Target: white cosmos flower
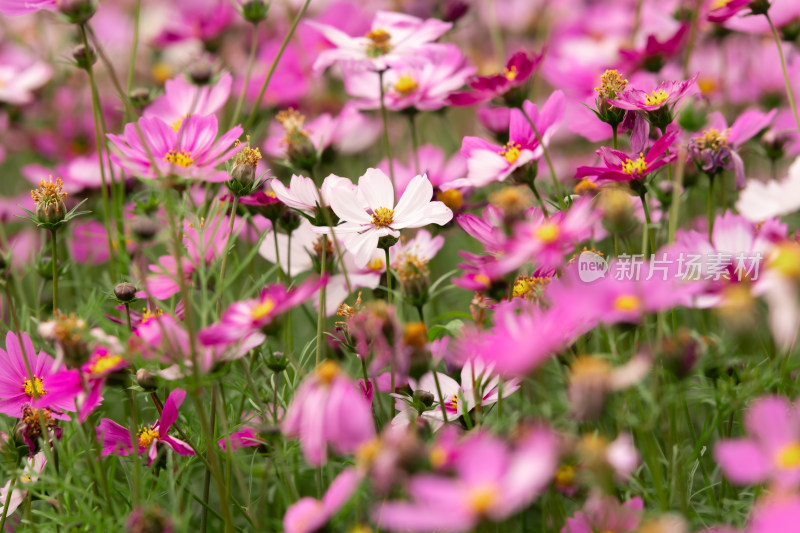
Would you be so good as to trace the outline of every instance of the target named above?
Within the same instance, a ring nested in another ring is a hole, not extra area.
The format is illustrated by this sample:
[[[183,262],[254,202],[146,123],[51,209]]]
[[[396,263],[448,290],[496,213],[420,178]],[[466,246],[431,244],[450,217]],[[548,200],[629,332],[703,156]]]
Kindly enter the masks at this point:
[[[798,157],[791,166],[787,177],[781,180],[763,182],[756,180],[749,180],[746,186],[740,193],[736,206],[737,210],[747,219],[754,222],[759,222],[772,217],[780,216],[792,213],[800,209],[800,157]]]
[[[331,188],[348,188],[355,191],[355,187],[349,179],[331,174],[325,178],[318,194],[316,185],[312,179],[297,175],[293,175],[288,188],[277,179],[270,180],[270,186],[278,199],[289,207],[302,211],[313,216],[319,203],[319,193],[321,193],[323,202],[326,206],[330,204]]]
[[[418,175],[412,179],[399,201],[395,204],[394,188],[390,180],[381,170],[370,168],[360,177],[356,192],[347,187],[332,187],[330,199],[332,209],[343,223],[336,227],[336,234],[342,236],[347,250],[354,255],[356,267],[364,268],[378,247],[379,239],[386,236],[399,237],[401,229],[422,227],[432,223],[443,225],[452,219],[452,211],[442,202],[432,201],[433,187],[426,175]],[[325,232],[326,228],[321,227],[316,230]]]

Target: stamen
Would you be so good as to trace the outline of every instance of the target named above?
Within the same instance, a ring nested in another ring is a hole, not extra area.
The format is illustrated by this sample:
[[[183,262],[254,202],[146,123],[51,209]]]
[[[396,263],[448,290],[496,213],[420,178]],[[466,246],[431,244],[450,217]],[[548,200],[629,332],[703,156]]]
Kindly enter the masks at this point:
[[[418,88],[418,84],[415,80],[411,75],[406,74],[399,77],[394,86],[394,90],[399,93],[405,96],[409,95],[413,92]]]
[[[377,227],[387,227],[391,225],[393,221],[394,212],[393,209],[378,207],[374,212],[372,218],[372,224]]]
[[[521,145],[518,143],[514,143],[509,141],[498,153],[506,159],[509,164],[513,164],[518,159],[521,154]]]
[[[640,176],[647,172],[647,166],[644,157],[643,153],[640,153],[640,157],[634,160],[629,159],[622,164],[622,171],[629,175],[635,175]]]
[[[648,105],[661,105],[667,100],[669,96],[667,92],[662,89],[658,89],[653,91],[651,95],[645,95],[645,103]]]
[[[275,303],[270,299],[267,299],[263,302],[262,302],[254,308],[253,308],[251,313],[253,320],[261,320],[272,312],[275,307]]]
[[[139,446],[143,448],[147,448],[151,445],[154,440],[157,441],[160,437],[159,431],[154,429],[153,426],[146,426],[138,432],[138,440]]]
[[[192,165],[194,161],[190,153],[184,150],[180,150],[180,153],[175,150],[170,150],[163,158],[163,160],[169,163],[177,165],[182,167],[187,168]]]
[[[33,381],[27,378],[24,379],[24,391],[27,396],[31,398],[37,397],[41,397],[47,393],[43,387],[43,380],[35,375],[33,377]]]

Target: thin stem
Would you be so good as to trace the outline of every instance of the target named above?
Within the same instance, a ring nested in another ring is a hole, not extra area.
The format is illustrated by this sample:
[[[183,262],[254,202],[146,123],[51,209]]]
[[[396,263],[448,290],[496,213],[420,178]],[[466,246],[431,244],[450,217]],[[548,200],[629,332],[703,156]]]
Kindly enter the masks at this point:
[[[776,28],[768,12],[765,16],[769,24],[775,40],[780,59],[782,72],[784,79],[787,96],[799,133],[800,131],[800,117],[794,97],[791,84],[788,75],[783,51],[780,37]]]
[[[317,331],[316,366],[318,366],[322,360],[324,349],[324,344],[323,337],[326,314],[326,286],[322,285],[320,289],[319,296]],[[327,235],[323,233],[322,240],[320,266],[320,276],[323,277],[326,271],[327,249]]]
[[[129,331],[133,332],[132,324],[130,314],[130,310],[129,303],[125,303],[125,307],[126,313],[127,323],[129,330]]]
[[[251,112],[245,125],[244,131],[249,131],[253,124],[268,86],[275,71],[276,67],[293,35],[311,0],[306,0],[294,20],[280,47],[270,68]]]
[[[383,140],[385,153],[387,158],[390,178],[393,187],[395,183],[394,176],[394,169],[389,140],[388,131],[388,124],[387,111],[385,105],[385,90],[383,82],[384,71],[379,71],[380,106],[383,128]]]
[[[443,417],[444,423],[447,424],[448,423],[448,419],[441,387],[438,376],[438,373],[435,368],[432,362],[432,372],[441,410]]]
[[[419,159],[419,143],[418,134],[416,126],[416,112],[412,112],[408,114],[410,131],[412,144],[413,156],[415,167],[415,171],[416,175],[421,175],[421,167]]]
[[[126,86],[128,94],[130,94],[133,85],[133,81],[135,74],[135,67],[138,47],[139,37],[140,16],[141,6],[141,0],[137,0],[134,9],[134,32],[132,46],[129,61],[127,85]]]
[[[208,516],[210,490],[211,476],[211,469],[206,469],[204,478],[203,491],[203,500],[204,504],[201,516],[201,531],[204,533],[207,531]],[[212,385],[211,411],[210,418],[211,431],[213,432],[216,420],[217,388],[216,385]],[[213,453],[213,439],[211,439],[208,444],[207,454],[209,462]]]
[[[57,255],[57,230],[53,229],[49,232],[51,233],[51,252],[52,274],[53,296],[53,307],[54,315],[58,310],[58,269],[57,265],[58,261]]]
[[[644,213],[646,225],[645,232],[649,239],[650,249],[650,253],[655,253],[655,241],[654,232],[651,223],[651,219],[646,197],[646,193],[643,191],[640,195]],[[646,258],[649,254],[648,251],[646,238],[643,235],[643,254]]]
[[[618,128],[618,124],[614,124],[612,127],[612,145],[613,149],[617,149],[618,147],[618,134],[617,132]]]
[[[674,178],[671,196],[671,200],[668,231],[668,243],[674,242],[679,223],[680,203],[681,193],[685,167],[685,156],[682,149],[679,149],[677,161],[677,166]],[[667,167],[670,178],[672,178],[672,165],[668,163]]]
[[[238,120],[241,112],[246,93],[250,80],[257,50],[258,38],[258,21],[252,24],[252,36],[248,62],[243,85],[233,113],[229,128],[230,129],[234,127]]]
[[[536,125],[521,105],[519,109],[520,109],[528,122],[543,152],[543,155],[547,164],[553,185],[558,197],[559,204],[563,205],[564,199],[564,193],[560,182],[558,178],[551,160],[548,147],[544,144],[542,136]]]
[[[14,489],[18,476],[14,475],[11,479],[3,506],[2,516],[0,516],[0,531],[5,531],[4,527],[7,519],[8,512],[8,508]]]
[[[236,211],[237,211],[239,198],[238,195],[234,194],[232,209],[230,216],[227,238],[221,265],[219,283],[221,284],[224,282],[226,269],[228,258],[230,252],[229,248],[232,240]],[[217,303],[217,314],[220,315],[222,308],[222,297],[220,297]],[[213,411],[212,416],[213,418]]]
[[[546,206],[539,192],[535,185],[535,181],[531,179],[530,187],[546,219],[549,217]]]
[[[277,220],[273,222],[272,227],[273,238],[275,249],[276,259],[276,263],[279,281],[285,282],[285,278],[283,270],[280,263],[280,253],[277,235]],[[287,259],[287,266],[290,271],[291,265],[289,264]]]
[[[714,221],[714,212],[713,191],[714,177],[709,175],[709,186],[707,200],[707,218],[708,234],[709,242],[712,242],[713,229]]]
[[[385,254],[386,271],[387,293],[387,302],[391,305],[393,300],[392,289],[392,276],[391,271],[390,260],[389,247],[384,248]]]

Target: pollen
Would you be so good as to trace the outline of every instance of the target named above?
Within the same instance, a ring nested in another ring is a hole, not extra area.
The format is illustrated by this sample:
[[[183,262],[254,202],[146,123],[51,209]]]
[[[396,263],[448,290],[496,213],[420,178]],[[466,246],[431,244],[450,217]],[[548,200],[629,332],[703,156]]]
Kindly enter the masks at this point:
[[[800,466],[800,443],[791,443],[782,448],[778,453],[776,460],[779,467],[786,469],[792,469]]]
[[[484,514],[493,506],[498,496],[496,487],[490,485],[486,485],[473,488],[469,491],[468,500],[470,508],[477,514]]]
[[[163,158],[163,160],[169,163],[180,166],[184,168],[188,168],[194,163],[194,159],[191,157],[191,153],[184,150],[177,151],[175,150],[170,150]]]
[[[569,487],[573,486],[575,479],[575,470],[573,466],[569,465],[561,465],[558,469],[555,476],[555,482],[557,486],[564,487]]]
[[[717,9],[719,9],[726,6],[732,0],[715,0],[712,4],[711,8],[712,10]]]
[[[580,195],[595,192],[598,188],[597,184],[588,179],[584,178],[579,183],[575,185],[574,190],[575,193]]]
[[[458,412],[459,400],[458,395],[454,394],[445,402],[445,406],[446,410],[450,412],[456,413]]]
[[[448,456],[447,452],[442,446],[434,445],[429,454],[429,458],[431,465],[434,469],[438,469],[442,467],[446,464]]]
[[[272,312],[275,307],[275,303],[270,299],[267,299],[252,309],[251,314],[253,320],[260,320],[266,317]]]
[[[697,84],[699,89],[703,95],[707,95],[713,92],[717,89],[718,85],[717,81],[714,79],[709,77],[698,79]]]
[[[449,209],[456,211],[462,208],[463,202],[463,195],[458,189],[449,189],[447,190],[438,192],[436,195],[436,199],[444,203]]]
[[[551,243],[557,240],[560,234],[560,230],[559,226],[555,223],[551,222],[547,222],[536,229],[534,234],[536,238],[543,242],[547,244]]]
[[[159,431],[155,430],[153,426],[146,426],[138,432],[138,440],[139,446],[143,448],[149,448],[153,441],[159,440],[160,436]]]
[[[330,384],[338,374],[340,369],[338,365],[334,362],[330,361],[325,361],[318,366],[316,370],[316,374],[321,381],[326,384]]]
[[[643,153],[640,153],[639,158],[633,160],[628,158],[622,165],[622,171],[629,175],[637,175],[639,176],[643,174],[647,171],[647,165],[645,161]]]
[[[372,224],[377,227],[389,227],[393,222],[394,210],[388,208],[380,207],[374,211],[372,218]]]
[[[662,89],[658,89],[653,91],[650,95],[645,95],[645,104],[653,106],[659,106],[667,100],[669,96],[667,92]]]
[[[142,322],[143,324],[150,320],[150,319],[159,317],[164,314],[163,310],[156,308],[152,309],[144,308],[142,314]]]
[[[641,304],[640,300],[636,295],[621,295],[616,298],[613,305],[616,310],[626,312],[630,312],[639,310]]]
[[[59,204],[67,197],[67,193],[62,190],[63,182],[60,177],[57,177],[54,183],[51,175],[46,179],[42,179],[39,183],[39,188],[31,191],[31,196],[38,207],[40,205],[45,207],[52,205],[56,205],[56,212],[58,212]]]
[[[290,107],[286,110],[279,112],[276,117],[277,121],[281,124],[288,134],[289,133],[303,132],[303,128],[305,120],[305,116],[300,113],[295,109]]]
[[[380,28],[378,29],[374,29],[367,33],[366,37],[369,41],[367,48],[367,55],[370,57],[377,57],[388,54],[391,50],[391,34],[385,30]]]
[[[517,78],[518,74],[518,70],[517,67],[512,65],[511,67],[505,69],[504,73],[503,73],[507,80],[509,81],[513,81]]]
[[[504,157],[509,164],[515,163],[521,154],[521,145],[518,143],[514,143],[509,141],[498,153]]]
[[[42,379],[34,375],[32,381],[26,377],[24,380],[24,391],[27,396],[31,398],[36,398],[41,397],[46,394],[46,392],[43,387],[43,383]]]
[[[368,262],[367,267],[368,268],[373,271],[378,272],[382,271],[384,264],[383,258],[379,257],[375,257]]]
[[[728,136],[731,130],[727,129],[721,131],[715,128],[709,128],[711,129],[704,130],[701,136],[694,140],[694,144],[699,150],[709,149],[716,151],[720,150],[723,147],[728,146]]]
[[[541,277],[536,277],[520,276],[516,281],[512,290],[512,295],[515,299],[521,297],[529,299],[533,299],[539,296],[541,289],[551,281],[551,278]]]
[[[610,373],[610,367],[609,362],[598,357],[588,356],[578,356],[570,367],[571,377],[572,380],[578,379],[603,377]]]
[[[98,357],[90,366],[90,372],[94,375],[100,375],[119,365],[123,360],[122,356],[118,354],[110,354]]]
[[[359,463],[363,465],[368,465],[372,464],[380,452],[382,447],[380,438],[375,437],[366,442],[358,447],[356,451],[356,458]]]
[[[406,74],[399,77],[394,86],[394,90],[399,93],[405,96],[410,94],[414,92],[418,87],[418,82],[410,75]]]
[[[614,98],[625,89],[629,81],[623,78],[622,78],[617,70],[606,70],[601,77],[601,85],[594,89],[598,94],[600,96],[606,98]]]
[[[485,274],[479,274],[475,276],[474,275],[474,280],[488,288],[491,284],[491,281],[489,277]]]
[[[259,148],[250,148],[250,137],[248,134],[246,141],[246,146],[234,157],[234,162],[246,165],[255,168],[260,160],[263,158]],[[274,191],[270,191],[265,194],[275,197]],[[234,146],[238,146],[241,142],[237,139],[234,144]]]
[[[800,245],[787,242],[776,247],[769,260],[769,267],[775,270],[787,278],[800,278]]]
[[[172,129],[177,133],[180,129],[184,119],[188,118],[188,116],[185,116],[180,118],[171,125]]]

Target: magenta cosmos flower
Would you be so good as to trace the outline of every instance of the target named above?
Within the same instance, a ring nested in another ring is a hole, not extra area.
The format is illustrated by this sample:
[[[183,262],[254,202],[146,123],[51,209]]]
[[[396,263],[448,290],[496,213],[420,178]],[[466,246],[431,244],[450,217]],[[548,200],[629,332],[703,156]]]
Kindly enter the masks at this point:
[[[381,529],[409,532],[445,531],[456,532],[473,530],[481,520],[501,521],[531,504],[547,486],[555,473],[558,459],[558,439],[549,429],[534,428],[513,448],[490,434],[481,432],[472,435],[458,447],[453,465],[454,477],[423,473],[415,475],[408,483],[407,492],[413,498],[411,502],[392,501],[378,506],[373,511],[373,518]]]
[[[617,98],[609,99],[607,103],[621,109],[636,111],[656,111],[666,106],[670,107],[677,103],[692,88],[698,76],[696,75],[688,80],[662,82],[650,93],[640,89],[630,88],[617,95]]]
[[[362,475],[354,468],[348,468],[341,472],[331,484],[321,500],[309,497],[303,497],[288,508],[283,519],[284,533],[311,533],[318,530],[324,526],[336,512],[348,502],[361,481]]]
[[[181,77],[176,78],[166,81],[164,87],[165,93],[157,98],[145,109],[143,116],[147,118],[157,118],[170,125],[177,132],[185,119],[194,115],[205,116],[214,114],[226,103],[230,94],[232,79],[230,73],[224,72],[213,85],[196,85]]]
[[[451,28],[453,24],[434,19],[425,20],[412,16],[395,12],[379,11],[375,16],[369,32],[364,36],[353,37],[332,26],[309,21],[308,24],[321,32],[336,48],[321,52],[313,66],[314,72],[320,72],[332,64],[339,63],[349,67],[380,71],[394,66],[423,61],[419,56],[422,51]]]
[[[566,520],[566,525],[562,528],[561,533],[590,533],[599,532],[632,533],[636,531],[641,523],[644,505],[641,498],[635,497],[621,505],[615,497],[593,493],[587,500],[582,510],[577,512],[573,517]]]
[[[590,178],[597,183],[601,184],[613,182],[634,181],[641,181],[648,175],[664,166],[677,157],[676,153],[667,153],[680,132],[677,127],[671,126],[650,148],[646,153],[639,153],[638,157],[628,155],[621,151],[602,146],[597,152],[605,166],[596,167],[584,166],[578,167],[575,175],[576,179]]]
[[[709,21],[719,23],[724,22],[733,17],[746,8],[750,7],[753,14],[765,14],[769,6],[769,1],[739,0],[717,0],[712,3],[712,8],[708,13],[707,17]]]
[[[714,456],[726,477],[736,484],[755,484],[771,481],[782,488],[791,489],[800,485],[800,414],[796,405],[792,405],[787,399],[775,396],[767,396],[756,399],[744,414],[744,424],[750,437],[723,440],[718,442],[714,450]]]
[[[563,115],[565,107],[565,99],[562,91],[554,91],[540,111],[537,106],[529,101],[525,101],[521,109],[511,109],[510,114],[509,141],[503,146],[495,145],[481,138],[468,136],[463,138],[461,154],[467,161],[467,178],[453,182],[453,186],[465,186],[482,187],[495,181],[504,181],[516,170],[541,157],[544,152],[529,122],[528,117],[535,125],[546,147],[558,124]]]
[[[200,331],[200,340],[204,345],[232,344],[240,341],[249,335],[260,331],[271,324],[277,316],[296,306],[300,305],[308,299],[328,281],[328,275],[319,278],[307,280],[296,288],[288,289],[280,284],[273,284],[264,288],[258,298],[237,302],[231,305],[223,314],[219,322]]]
[[[336,227],[337,235],[343,235],[346,249],[354,255],[356,266],[364,268],[378,247],[380,238],[389,236],[399,238],[401,229],[422,227],[432,223],[444,225],[452,219],[452,211],[441,201],[431,201],[433,194],[433,188],[427,177],[418,175],[412,179],[399,201],[395,204],[394,188],[390,179],[381,170],[370,168],[359,179],[357,191],[344,187],[338,187],[332,190],[331,199],[331,208],[343,223]],[[318,228],[324,232],[327,228]]]
[[[512,89],[526,83],[543,59],[543,54],[529,54],[523,51],[518,51],[509,59],[503,72],[488,76],[476,76],[468,83],[472,90],[453,93],[448,99],[449,103],[456,106],[470,106],[487,101],[495,97],[504,95]]]
[[[149,466],[157,457],[159,443],[168,446],[178,454],[186,456],[194,455],[192,448],[186,443],[167,434],[177,419],[178,411],[186,396],[186,391],[177,388],[169,396],[164,404],[163,411],[159,420],[153,424],[145,426],[138,431],[135,438],[138,442],[137,453],[147,453]],[[128,455],[132,454],[132,444],[134,436],[132,436],[130,430],[105,417],[96,428],[98,438],[102,441],[102,456],[106,456],[111,454]]]
[[[40,10],[56,10],[56,0],[0,0],[0,14],[15,16],[31,13]]]
[[[374,422],[370,405],[361,390],[334,362],[325,361],[312,373],[306,376],[295,393],[282,424],[282,431],[285,435],[299,438],[302,451],[308,463],[319,466],[327,461],[328,445],[336,452],[342,454],[354,453],[363,444],[375,436]]]
[[[65,415],[60,415],[60,411],[75,411],[74,398],[60,398],[50,399],[48,395],[51,385],[55,385],[54,376],[59,369],[54,359],[43,351],[36,353],[32,341],[27,333],[22,333],[22,345],[16,334],[10,331],[6,334],[6,350],[0,349],[0,367],[4,369],[0,377],[0,412],[9,416],[21,418],[23,407],[34,402],[35,398],[39,398],[38,407],[50,409],[54,418],[70,418]],[[25,359],[30,367],[32,376],[27,371]]]
[[[234,141],[242,134],[242,128],[238,125],[217,139],[218,125],[216,117],[212,115],[202,116],[194,115],[182,121],[178,129],[157,118],[140,118],[137,124],[128,123],[122,135],[107,134],[113,145],[112,160],[133,174],[145,178],[154,178],[174,175],[184,179],[192,179],[211,182],[222,182],[229,179],[227,172],[215,168],[244,148],[245,144],[233,145]],[[138,131],[141,130],[145,143],[143,144]]]

